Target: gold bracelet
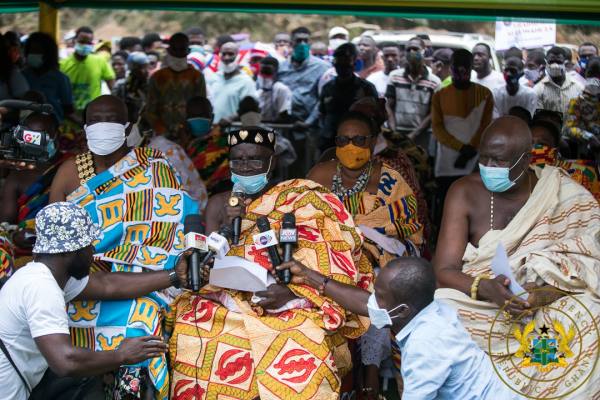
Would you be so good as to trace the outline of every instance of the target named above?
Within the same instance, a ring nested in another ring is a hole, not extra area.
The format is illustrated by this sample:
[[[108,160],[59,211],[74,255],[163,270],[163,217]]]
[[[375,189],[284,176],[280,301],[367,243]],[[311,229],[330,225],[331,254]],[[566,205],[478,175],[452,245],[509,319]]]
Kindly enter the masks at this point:
[[[470,290],[471,296],[471,297],[473,300],[477,300],[477,296],[479,284],[482,278],[482,276],[476,276],[471,286],[471,292]]]

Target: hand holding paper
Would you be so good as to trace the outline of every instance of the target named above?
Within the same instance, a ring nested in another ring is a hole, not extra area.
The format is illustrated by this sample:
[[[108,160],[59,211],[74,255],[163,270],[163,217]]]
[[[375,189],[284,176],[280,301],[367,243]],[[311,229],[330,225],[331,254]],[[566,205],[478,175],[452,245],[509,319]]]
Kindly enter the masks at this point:
[[[496,251],[495,255],[491,262],[491,268],[496,276],[503,275],[507,277],[510,281],[509,290],[514,294],[525,300],[527,299],[528,295],[526,291],[517,281],[512,272],[509,262],[506,250],[501,242],[499,242]]]

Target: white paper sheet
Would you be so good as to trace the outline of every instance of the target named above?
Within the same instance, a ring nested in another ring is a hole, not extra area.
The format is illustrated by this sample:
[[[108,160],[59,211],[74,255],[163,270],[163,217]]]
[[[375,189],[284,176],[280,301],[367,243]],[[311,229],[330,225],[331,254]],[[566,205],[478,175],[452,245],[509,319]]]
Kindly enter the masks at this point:
[[[264,291],[270,285],[276,282],[267,270],[258,264],[236,256],[226,256],[221,259],[216,259],[213,267],[210,271],[209,284],[219,287],[250,292]]]
[[[499,242],[496,251],[495,255],[491,262],[491,268],[496,276],[503,275],[507,277],[510,281],[509,288],[513,294],[520,295],[519,297],[523,299],[527,299],[528,294],[523,287],[519,285],[519,284],[513,275],[512,270],[510,266],[506,250],[501,242]]]
[[[386,251],[390,253],[395,254],[399,256],[403,255],[406,249],[404,244],[398,240],[387,236],[380,233],[374,229],[362,224],[357,227],[362,231],[363,235],[374,242]]]

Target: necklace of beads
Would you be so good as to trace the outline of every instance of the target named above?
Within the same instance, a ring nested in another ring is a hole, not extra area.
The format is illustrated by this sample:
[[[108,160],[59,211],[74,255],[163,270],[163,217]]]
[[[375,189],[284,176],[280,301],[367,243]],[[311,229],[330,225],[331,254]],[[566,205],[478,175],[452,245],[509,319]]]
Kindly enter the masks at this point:
[[[337,165],[337,173],[333,176],[332,191],[335,194],[340,198],[349,197],[357,193],[363,192],[366,188],[369,182],[372,169],[372,162],[369,162],[367,166],[363,170],[357,179],[355,183],[351,188],[347,189],[343,186],[341,172],[341,165],[339,162]]]

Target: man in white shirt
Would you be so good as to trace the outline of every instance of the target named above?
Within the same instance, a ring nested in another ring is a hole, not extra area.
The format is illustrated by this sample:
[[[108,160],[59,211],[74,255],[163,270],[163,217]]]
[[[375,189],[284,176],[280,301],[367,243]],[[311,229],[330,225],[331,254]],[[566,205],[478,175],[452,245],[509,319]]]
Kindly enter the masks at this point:
[[[376,281],[373,294],[359,288],[332,280],[315,270],[311,270],[297,261],[282,264],[277,270],[289,268],[293,275],[292,283],[309,285],[335,301],[348,311],[361,315],[368,315],[373,325],[378,328],[389,326],[395,337],[395,343],[401,350],[401,372],[404,384],[402,400],[422,400],[427,399],[450,400],[470,400],[521,399],[518,395],[506,386],[495,372],[489,358],[476,344],[461,324],[456,313],[450,306],[434,300],[436,281],[432,266],[424,259],[413,257],[401,257],[389,262],[381,271]],[[378,393],[369,393],[376,399]]]
[[[503,74],[498,71],[492,69],[491,58],[491,49],[486,43],[479,43],[473,47],[473,69],[471,79],[471,81],[482,85],[486,87],[491,91],[498,87],[503,87],[505,84]]]
[[[399,45],[393,42],[383,42],[380,46],[384,63],[384,70],[378,71],[371,74],[366,80],[370,82],[376,87],[379,97],[384,98],[386,92],[390,73],[399,67],[402,51]]]
[[[160,336],[149,336],[123,339],[115,350],[94,352],[87,349],[72,346],[69,333],[66,303],[76,299],[112,300],[133,298],[174,285],[178,286],[179,279],[186,280],[187,262],[181,261],[174,271],[161,271],[145,273],[107,273],[99,272],[89,275],[94,249],[92,243],[97,239],[99,231],[85,210],[74,204],[66,202],[58,202],[47,206],[39,212],[36,218],[37,239],[33,250],[34,260],[16,271],[0,290],[0,337],[3,349],[0,354],[0,399],[26,400],[30,393],[40,382],[48,366],[57,376],[94,376],[116,369],[121,365],[134,364],[160,355],[168,349]],[[40,387],[34,392],[39,395]]]
[[[522,60],[516,57],[511,57],[506,60],[504,71],[504,77],[506,82],[506,86],[496,88],[492,91],[494,98],[494,108],[493,117],[494,119],[502,116],[509,115],[509,110],[514,107],[518,106],[528,110],[531,117],[536,109],[537,101],[537,97],[535,91],[527,86],[519,84],[521,78],[524,74],[524,65]]]
[[[288,87],[277,79],[277,73],[279,66],[279,62],[274,58],[269,56],[262,59],[260,63],[260,68],[257,80],[259,106],[261,111],[261,116],[263,121],[280,121],[288,119],[291,115],[292,101],[292,92]]]

